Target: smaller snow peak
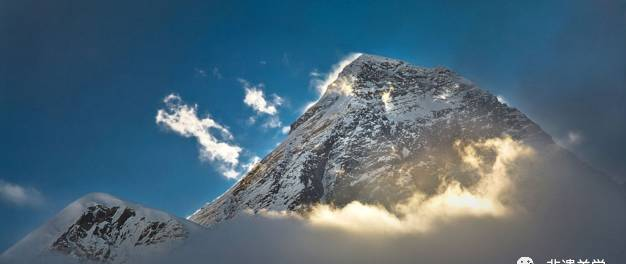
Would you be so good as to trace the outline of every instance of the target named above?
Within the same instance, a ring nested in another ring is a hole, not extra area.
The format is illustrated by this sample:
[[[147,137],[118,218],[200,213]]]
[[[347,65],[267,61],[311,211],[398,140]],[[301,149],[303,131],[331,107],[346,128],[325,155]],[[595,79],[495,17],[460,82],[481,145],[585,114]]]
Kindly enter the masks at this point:
[[[75,260],[81,263],[93,261],[112,264],[123,263],[134,263],[129,259],[135,256],[143,256],[147,254],[165,254],[181,243],[191,235],[202,230],[201,226],[161,211],[144,207],[140,205],[124,201],[105,193],[89,193],[70,204],[49,221],[28,235],[5,252],[2,257],[21,263],[47,263],[46,258],[54,256]]]
[[[71,204],[80,205],[86,207],[97,205],[103,205],[108,207],[119,206],[123,205],[127,203],[118,198],[106,193],[95,192],[89,193],[80,198]]]
[[[184,239],[188,235],[184,227],[176,218],[168,216],[158,216],[146,209],[140,208],[132,208],[124,206],[108,206],[97,204],[86,208],[73,224],[51,244],[50,250],[58,252],[84,260],[91,260],[99,262],[122,263],[126,261],[128,251],[138,246],[143,246]]]

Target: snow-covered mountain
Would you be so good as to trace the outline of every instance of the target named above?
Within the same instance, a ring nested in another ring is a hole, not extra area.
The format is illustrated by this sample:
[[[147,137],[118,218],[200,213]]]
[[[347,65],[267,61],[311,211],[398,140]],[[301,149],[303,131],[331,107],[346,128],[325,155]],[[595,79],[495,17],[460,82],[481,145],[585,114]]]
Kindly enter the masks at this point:
[[[104,193],[92,193],[83,197],[69,205],[50,221],[28,235],[4,253],[0,259],[1,263],[66,263],[70,261],[82,262],[89,261],[111,263],[132,263],[131,259],[138,259],[156,254],[163,254],[176,247],[181,245],[183,241],[191,235],[203,229],[201,226],[157,210],[146,208],[137,204],[126,202]]]
[[[273,210],[304,211],[316,203],[326,203],[342,206],[356,200],[365,203],[379,204],[390,208],[417,192],[429,195],[436,193],[442,176],[450,177],[466,186],[471,186],[477,180],[463,172],[463,163],[454,147],[456,140],[474,141],[506,135],[530,145],[540,147],[553,146],[557,153],[553,160],[561,164],[574,164],[572,171],[590,170],[572,156],[563,152],[541,128],[519,111],[499,101],[497,97],[479,88],[464,78],[445,68],[422,68],[397,60],[364,54],[347,64],[330,84],[321,98],[293,123],[288,137],[244,177],[225,193],[200,209],[186,220],[158,211],[123,201],[105,194],[90,194],[69,205],[48,223],[33,232],[3,254],[1,259],[24,263],[49,263],[51,258],[58,256],[81,261],[89,260],[111,263],[133,263],[133,259],[148,255],[163,254],[183,244],[191,236],[205,230],[200,225],[209,226],[227,220],[248,209],[255,211],[263,209]],[[556,173],[547,169],[545,174],[573,174],[569,171]]]
[[[437,186],[437,178],[445,170],[449,176],[462,163],[454,153],[453,144],[455,140],[476,140],[507,135],[530,144],[554,144],[551,138],[521,112],[502,103],[493,95],[479,88],[464,78],[445,68],[430,69],[414,66],[402,61],[371,55],[363,54],[344,67],[320,99],[292,124],[288,138],[266,157],[248,174],[223,195],[197,211],[188,219],[204,225],[211,225],[230,218],[244,209],[299,210],[318,202],[334,204],[340,206],[355,200],[386,205],[390,205],[407,198],[416,191],[432,193]],[[472,179],[456,179],[466,183]]]

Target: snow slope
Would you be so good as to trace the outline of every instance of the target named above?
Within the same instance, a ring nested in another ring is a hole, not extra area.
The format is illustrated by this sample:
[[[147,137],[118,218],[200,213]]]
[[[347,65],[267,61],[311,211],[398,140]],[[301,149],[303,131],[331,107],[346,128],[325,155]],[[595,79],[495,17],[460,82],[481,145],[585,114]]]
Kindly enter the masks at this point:
[[[10,263],[48,263],[56,259],[60,262],[65,263],[73,261],[89,261],[111,263],[132,263],[131,259],[138,259],[156,254],[164,254],[182,243],[187,237],[202,230],[201,226],[157,210],[146,208],[140,205],[126,202],[107,194],[101,193],[91,193],[70,204],[51,220],[28,235],[23,239],[3,253],[1,260]]]

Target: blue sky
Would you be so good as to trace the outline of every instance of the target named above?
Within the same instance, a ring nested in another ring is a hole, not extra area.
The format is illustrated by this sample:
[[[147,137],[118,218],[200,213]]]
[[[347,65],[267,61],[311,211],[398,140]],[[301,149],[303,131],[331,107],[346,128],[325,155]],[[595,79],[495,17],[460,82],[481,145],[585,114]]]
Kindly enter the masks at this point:
[[[296,120],[305,105],[318,97],[311,72],[327,74],[333,65],[352,52],[363,52],[396,58],[427,67],[442,65],[452,69],[506,100],[527,114],[554,137],[582,158],[613,177],[625,176],[626,94],[626,6],[624,1],[434,1],[430,2],[360,1],[286,3],[249,1],[25,1],[0,1],[0,215],[0,251],[5,249],[51,217],[68,203],[89,192],[104,192],[181,216],[186,216],[230,187],[235,181],[223,176],[218,167],[224,162],[199,159],[202,147],[193,137],[187,138],[154,121],[159,109],[167,109],[162,99],[171,94],[178,95],[190,108],[197,104],[197,119],[209,118],[225,128],[233,137],[228,144],[242,148],[239,166],[256,155],[262,157],[284,138],[281,128]],[[269,106],[277,108],[274,114],[260,112],[245,104],[246,86],[250,88],[262,90]],[[283,124],[275,128],[264,126],[273,117]],[[223,135],[213,129],[217,139],[223,141]],[[280,105],[273,94],[283,99]]]

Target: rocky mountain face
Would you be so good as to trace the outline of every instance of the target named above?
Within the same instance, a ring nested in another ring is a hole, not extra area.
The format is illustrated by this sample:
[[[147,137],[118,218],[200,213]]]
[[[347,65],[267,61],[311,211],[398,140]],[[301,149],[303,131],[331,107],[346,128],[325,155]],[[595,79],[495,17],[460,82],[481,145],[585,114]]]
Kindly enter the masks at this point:
[[[86,196],[70,204],[48,223],[36,230],[5,252],[2,257],[10,263],[49,263],[55,257],[70,257],[65,260],[88,261],[110,263],[131,263],[133,258],[164,253],[179,245],[193,233],[203,229],[199,226],[186,220],[175,217],[163,212],[143,207],[139,205],[123,201],[109,195],[101,193],[94,193]]]
[[[411,65],[402,61],[365,54],[358,57],[344,68],[316,104],[311,107],[292,125],[288,138],[266,157],[248,174],[223,195],[197,211],[188,219],[209,226],[233,217],[243,209],[302,210],[315,203],[330,203],[340,206],[355,200],[389,206],[409,197],[414,192],[433,193],[441,180],[438,175],[450,175],[466,185],[472,185],[473,178],[462,175],[459,167],[461,163],[453,148],[454,140],[476,140],[507,135],[530,144],[554,144],[549,136],[521,112],[498,101],[497,97],[475,86],[471,82],[444,68],[428,69]]]

